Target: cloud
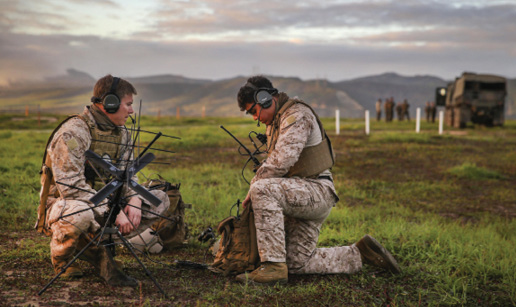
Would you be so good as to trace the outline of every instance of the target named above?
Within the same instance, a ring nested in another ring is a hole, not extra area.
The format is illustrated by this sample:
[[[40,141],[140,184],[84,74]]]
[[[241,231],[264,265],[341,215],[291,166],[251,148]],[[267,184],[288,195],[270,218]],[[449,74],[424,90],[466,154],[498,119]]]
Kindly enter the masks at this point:
[[[217,79],[256,73],[297,76],[307,79],[325,77],[335,81],[390,71],[408,75],[429,74],[451,79],[465,70],[494,73],[514,77],[516,73],[516,47],[513,35],[516,31],[516,4],[511,1],[492,0],[487,1],[432,0],[428,1],[386,0],[355,1],[351,0],[314,0],[254,1],[232,0],[191,1],[167,0],[142,2],[134,1],[71,1],[43,0],[30,4],[10,0],[0,2],[0,83],[19,78],[40,78],[65,72],[69,67],[87,72],[97,77],[110,73],[126,76],[135,76],[171,73],[189,77]]]
[[[467,31],[486,28],[493,32],[514,23],[516,15],[516,4],[485,5],[481,7],[477,5],[456,5],[461,1],[427,1],[423,2],[407,1],[264,1],[257,2],[253,1],[194,1],[183,3],[172,1],[163,1],[157,11],[149,14],[155,22],[144,32],[152,37],[152,33],[156,33],[156,39],[185,40],[194,39],[215,40],[230,40],[255,41],[257,36],[262,40],[278,41],[276,40],[288,41],[284,33],[297,33],[300,37],[314,29],[339,29],[343,36],[349,35],[353,37],[369,31],[388,33],[393,29],[401,29],[407,32],[432,28],[452,28]],[[324,41],[324,36],[320,36],[319,40]],[[425,40],[423,35],[419,40]]]

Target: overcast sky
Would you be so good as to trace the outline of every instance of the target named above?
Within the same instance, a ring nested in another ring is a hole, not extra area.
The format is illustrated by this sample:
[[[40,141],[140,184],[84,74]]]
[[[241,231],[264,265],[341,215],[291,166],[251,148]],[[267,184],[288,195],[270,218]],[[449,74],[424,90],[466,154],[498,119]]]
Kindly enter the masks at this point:
[[[279,76],[297,76],[304,80],[322,78],[338,81],[387,72],[396,72],[403,75],[432,75],[450,80],[464,71],[491,73],[516,78],[516,0],[259,0],[217,0],[205,1],[183,0],[50,0],[27,1],[17,0],[0,0],[0,86],[10,80],[40,78],[65,74],[68,67],[83,71],[97,78],[109,73],[125,77],[132,77],[162,74],[174,74],[192,78],[221,79],[242,75],[247,76],[258,73]]]

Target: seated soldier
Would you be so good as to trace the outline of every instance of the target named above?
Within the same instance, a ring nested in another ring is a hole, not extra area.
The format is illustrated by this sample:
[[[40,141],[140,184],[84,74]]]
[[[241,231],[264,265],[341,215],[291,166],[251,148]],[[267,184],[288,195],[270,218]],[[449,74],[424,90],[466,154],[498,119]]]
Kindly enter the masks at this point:
[[[96,207],[89,199],[101,188],[105,186],[102,170],[94,167],[85,157],[85,152],[89,149],[120,169],[124,169],[133,158],[132,140],[129,132],[124,125],[133,112],[132,103],[136,90],[127,80],[107,75],[97,81],[93,90],[92,104],[85,107],[83,113],[69,118],[59,125],[51,136],[47,145],[42,167],[40,202],[38,217],[37,230],[51,236],[51,259],[55,272],[59,273],[105,224],[109,207],[105,201]],[[127,238],[134,237],[149,227],[162,214],[166,212],[169,206],[169,199],[163,191],[154,190],[150,192],[161,201],[157,206],[147,204],[147,201],[124,185],[121,198],[128,203],[115,218],[114,226]],[[116,265],[109,250],[101,245],[92,244],[80,257],[94,265],[108,284],[112,286],[137,286],[137,281],[123,273]],[[76,261],[61,274],[66,277],[79,277],[83,274]],[[137,181],[136,175],[133,180]]]

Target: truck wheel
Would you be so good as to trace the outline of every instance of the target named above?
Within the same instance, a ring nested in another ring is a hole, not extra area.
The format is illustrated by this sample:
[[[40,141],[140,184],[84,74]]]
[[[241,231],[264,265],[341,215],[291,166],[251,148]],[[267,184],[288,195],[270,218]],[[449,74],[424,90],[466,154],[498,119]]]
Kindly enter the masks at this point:
[[[452,127],[453,125],[453,113],[452,109],[448,108],[445,111],[445,121],[448,126]]]
[[[453,121],[453,127],[458,128],[462,128],[461,125],[461,113],[459,108],[455,108],[454,112]]]

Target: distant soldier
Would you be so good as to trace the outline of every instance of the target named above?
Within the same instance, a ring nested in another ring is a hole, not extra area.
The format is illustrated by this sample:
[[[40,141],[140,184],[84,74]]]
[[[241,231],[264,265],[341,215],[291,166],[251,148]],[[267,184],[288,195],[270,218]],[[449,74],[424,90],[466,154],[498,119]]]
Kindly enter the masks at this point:
[[[394,106],[395,105],[393,97],[389,98],[387,98],[385,104],[386,118],[386,122],[389,122],[393,120],[393,116]]]
[[[427,101],[425,105],[425,109],[424,109],[427,123],[428,122],[430,122],[431,114],[431,105],[429,101]]]
[[[407,120],[410,121],[409,109],[410,105],[408,104],[407,99],[404,99],[403,103],[401,105],[401,113],[402,117],[401,120],[402,120],[406,117]]]
[[[398,104],[396,107],[396,111],[398,119],[398,121],[402,121],[403,119],[403,109],[402,104]]]
[[[432,121],[433,124],[435,122],[436,112],[436,106],[435,102],[432,102],[430,106],[430,110]]]
[[[391,97],[390,100],[391,102],[389,107],[390,109],[390,121],[393,121],[394,117],[394,111],[396,106],[396,102],[395,102],[393,97]]]
[[[389,122],[390,114],[389,109],[390,111],[390,100],[391,99],[387,98],[386,97],[384,105],[385,115],[385,121],[388,122]]]
[[[376,108],[377,121],[380,121],[381,120],[382,106],[382,100],[380,99],[378,99],[375,106]]]

